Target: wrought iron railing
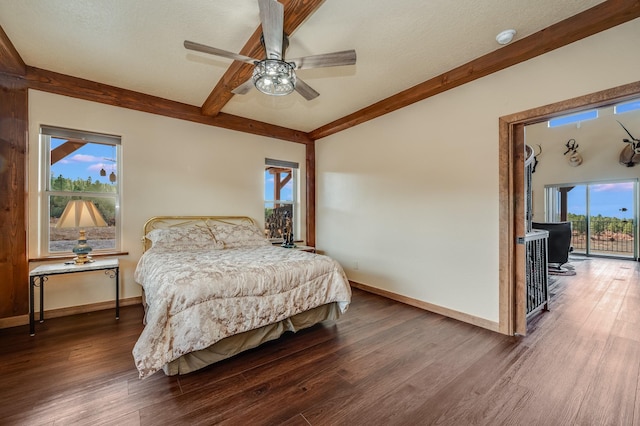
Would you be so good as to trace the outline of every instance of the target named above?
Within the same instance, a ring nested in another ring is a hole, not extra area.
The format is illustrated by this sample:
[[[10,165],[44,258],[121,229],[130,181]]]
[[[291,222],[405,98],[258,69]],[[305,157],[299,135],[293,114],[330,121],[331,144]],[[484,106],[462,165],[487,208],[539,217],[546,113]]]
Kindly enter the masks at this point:
[[[548,242],[548,231],[542,230],[533,230],[525,235],[526,254],[526,266],[525,264],[527,294],[526,313],[528,316],[540,310],[549,310],[548,271],[548,258],[547,254]]]
[[[635,243],[633,231],[634,225],[632,220],[626,220],[602,218],[597,217],[590,220],[589,227],[589,233],[587,233],[587,220],[572,220],[572,245],[574,252],[585,253],[587,248],[587,235],[589,235],[589,251],[614,255],[625,255],[634,256],[634,251]]]

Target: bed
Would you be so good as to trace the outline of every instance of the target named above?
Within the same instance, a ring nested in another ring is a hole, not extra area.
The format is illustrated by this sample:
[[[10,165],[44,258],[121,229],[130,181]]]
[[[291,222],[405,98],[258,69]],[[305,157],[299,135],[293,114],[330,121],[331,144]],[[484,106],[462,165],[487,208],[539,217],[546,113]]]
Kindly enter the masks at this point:
[[[133,357],[141,379],[161,370],[168,375],[189,373],[279,337],[287,331],[297,331],[326,320],[334,320],[347,310],[351,299],[351,290],[341,265],[327,256],[271,245],[252,218],[239,216],[163,217],[151,218],[144,226],[144,252],[136,267],[134,278],[143,288],[144,320],[145,326],[133,349]]]

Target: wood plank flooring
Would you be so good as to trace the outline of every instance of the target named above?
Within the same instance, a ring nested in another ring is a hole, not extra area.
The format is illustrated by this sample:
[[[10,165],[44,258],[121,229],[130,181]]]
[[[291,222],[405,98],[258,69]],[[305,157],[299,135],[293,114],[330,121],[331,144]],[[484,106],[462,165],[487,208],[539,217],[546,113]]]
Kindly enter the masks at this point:
[[[37,326],[37,334],[30,338],[27,326],[0,330],[0,425],[368,425],[640,425],[640,262],[577,258],[570,260],[578,275],[558,278],[549,312],[542,312],[529,322],[530,335],[514,339],[354,289],[353,304],[343,318],[285,337],[195,373],[178,377],[166,377],[161,372],[139,381],[130,351],[143,327],[141,306],[122,307],[120,321],[116,321],[111,310],[47,320]]]

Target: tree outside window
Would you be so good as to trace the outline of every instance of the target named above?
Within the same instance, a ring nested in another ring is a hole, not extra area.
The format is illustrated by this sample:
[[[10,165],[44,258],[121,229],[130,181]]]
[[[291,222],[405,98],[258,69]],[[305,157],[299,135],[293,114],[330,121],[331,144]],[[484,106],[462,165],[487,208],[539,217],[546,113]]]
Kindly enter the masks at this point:
[[[265,236],[275,242],[282,241],[285,234],[289,231],[294,232],[294,238],[297,231],[297,224],[295,207],[296,203],[297,181],[298,164],[276,160],[267,159],[264,172],[265,186],[265,192],[264,196],[265,204]],[[292,229],[287,229],[287,222],[289,225]]]

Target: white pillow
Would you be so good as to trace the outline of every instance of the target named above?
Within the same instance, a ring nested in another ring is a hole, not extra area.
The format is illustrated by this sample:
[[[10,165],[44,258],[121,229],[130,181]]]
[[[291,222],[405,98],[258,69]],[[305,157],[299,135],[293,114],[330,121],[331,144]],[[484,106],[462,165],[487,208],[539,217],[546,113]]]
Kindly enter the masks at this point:
[[[261,230],[257,226],[245,224],[212,223],[210,227],[217,241],[222,242],[225,248],[229,248],[250,247],[267,245],[271,244],[266,238]]]
[[[179,248],[183,249],[194,248],[198,248],[220,249],[225,246],[215,238],[211,230],[205,226],[192,226],[190,227],[178,227],[162,229],[155,229],[149,232],[146,236],[153,243],[152,248]]]

